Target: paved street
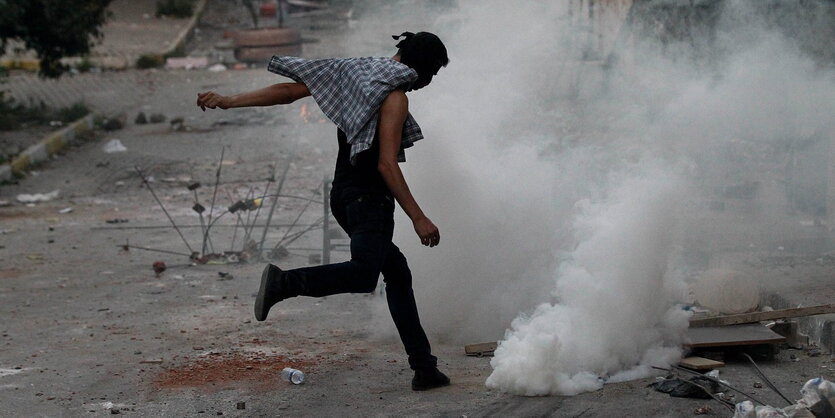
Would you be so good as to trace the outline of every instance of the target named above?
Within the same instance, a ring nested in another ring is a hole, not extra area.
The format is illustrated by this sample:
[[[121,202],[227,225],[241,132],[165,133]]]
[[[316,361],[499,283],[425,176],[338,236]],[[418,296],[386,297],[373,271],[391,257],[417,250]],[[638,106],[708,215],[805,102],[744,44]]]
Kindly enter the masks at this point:
[[[410,391],[411,371],[385,307],[385,297],[378,294],[293,299],[279,303],[265,323],[256,322],[251,311],[263,262],[192,265],[186,256],[122,248],[126,244],[180,253],[189,252],[134,169],[138,167],[154,179],[151,186],[178,225],[191,246],[198,250],[201,243],[200,217],[191,209],[195,198],[186,186],[199,181],[199,201],[208,208],[218,167],[222,169],[216,207],[219,212],[241,198],[265,193],[268,177],[290,165],[282,193],[308,199],[281,198],[265,242],[274,245],[287,235],[289,224],[314,224],[322,215],[322,181],[331,174],[336,152],[335,127],[324,119],[311,98],[283,107],[201,112],[194,104],[196,93],[210,89],[228,93],[264,86],[280,79],[260,68],[225,72],[144,70],[82,74],[46,82],[28,74],[12,76],[8,87],[13,97],[61,107],[82,99],[98,113],[127,115],[127,126],[121,130],[97,133],[95,140],[83,142],[14,183],[0,186],[0,200],[13,202],[0,211],[0,416],[103,416],[117,413],[135,416],[426,416],[683,417],[708,404],[712,410],[704,416],[726,417],[732,414],[713,400],[673,398],[647,387],[655,378],[606,385],[602,390],[571,397],[518,397],[487,389],[484,384],[491,371],[490,359],[464,356],[463,344],[475,342],[430,332],[434,351],[454,383],[449,387],[423,393]],[[835,365],[830,356],[810,357],[802,350],[783,350],[774,361],[760,365],[782,391],[795,398],[805,380],[824,374],[831,378]],[[289,245],[289,253],[274,261],[285,268],[310,265],[321,251],[322,231],[316,228]],[[730,361],[720,377],[776,406],[784,403],[770,390],[753,386],[761,380],[746,363]],[[303,33],[318,40],[314,54],[346,55],[365,48],[374,54],[379,44],[328,44],[342,29]],[[214,251],[241,250],[242,241],[233,216],[225,215],[211,236]],[[29,206],[15,202],[17,194],[50,192],[59,189],[59,198]],[[304,370],[308,380],[295,387],[279,379],[281,369],[288,366]],[[166,115],[165,123],[137,125],[132,122],[139,111]],[[116,138],[128,149],[119,153],[104,153],[103,145]],[[422,310],[457,301],[417,300]],[[151,267],[155,261],[164,261],[168,268],[157,277]],[[826,283],[831,266],[813,271]],[[335,259],[346,260],[345,252],[336,252]]]

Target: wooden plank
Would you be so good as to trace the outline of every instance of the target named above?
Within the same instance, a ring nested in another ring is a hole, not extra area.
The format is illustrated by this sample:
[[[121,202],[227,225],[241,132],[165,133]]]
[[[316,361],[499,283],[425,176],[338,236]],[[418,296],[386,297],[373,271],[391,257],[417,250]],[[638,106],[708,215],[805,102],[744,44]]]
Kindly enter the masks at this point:
[[[694,370],[708,370],[726,366],[724,362],[714,360],[701,357],[694,357],[686,357],[680,361],[679,365],[686,368]]]
[[[465,345],[465,351],[466,355],[471,356],[492,356],[498,344],[497,342],[488,342],[486,343],[480,343]]]
[[[743,325],[737,325],[717,327],[711,327],[691,328],[687,331],[685,347],[697,348],[770,344],[785,342],[786,338],[774,332],[768,328],[760,324],[745,324]]]
[[[784,309],[765,312],[758,312],[730,315],[708,318],[694,319],[690,321],[690,328],[707,327],[711,327],[752,323],[763,321],[800,317],[824,314],[835,313],[835,304],[828,304],[809,307]]]

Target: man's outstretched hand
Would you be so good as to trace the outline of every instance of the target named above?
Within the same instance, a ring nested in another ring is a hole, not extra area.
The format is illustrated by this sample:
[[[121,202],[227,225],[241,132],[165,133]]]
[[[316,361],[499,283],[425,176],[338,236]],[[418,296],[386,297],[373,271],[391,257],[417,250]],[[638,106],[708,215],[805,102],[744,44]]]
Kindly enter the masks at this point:
[[[433,247],[439,244],[440,238],[439,229],[434,225],[430,219],[424,216],[418,219],[413,222],[416,233],[421,238],[421,243],[425,246]]]
[[[203,93],[198,93],[197,105],[204,111],[208,108],[213,109],[217,108],[224,109],[229,108],[229,97],[223,96],[211,91]]]

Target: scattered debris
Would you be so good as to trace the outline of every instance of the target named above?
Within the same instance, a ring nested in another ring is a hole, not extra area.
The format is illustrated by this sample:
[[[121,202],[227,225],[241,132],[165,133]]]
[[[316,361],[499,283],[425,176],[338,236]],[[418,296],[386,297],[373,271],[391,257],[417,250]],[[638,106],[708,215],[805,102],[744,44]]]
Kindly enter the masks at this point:
[[[219,63],[209,67],[208,70],[210,72],[220,72],[227,71],[227,67],[224,65]]]
[[[43,256],[40,254],[29,254],[31,255],[27,255],[27,259],[34,261],[38,261],[43,260]]]
[[[796,308],[739,314],[708,318],[692,319],[690,322],[690,327],[710,327],[751,323],[772,320],[801,317],[824,314],[835,313],[835,304],[830,304],[826,305],[819,305],[810,307]]]
[[[12,205],[10,204],[12,203],[7,200],[0,200],[0,207],[6,207]]]
[[[145,359],[138,362],[141,364],[159,364],[163,363],[163,360],[161,359]]]
[[[724,362],[714,360],[701,357],[689,357],[682,359],[679,363],[679,365],[686,368],[694,370],[710,370],[725,366]]]
[[[692,348],[718,347],[769,344],[775,344],[785,342],[786,338],[778,334],[761,324],[747,324],[743,325],[735,325],[719,327],[688,328],[686,336],[689,342],[685,345]]]
[[[24,203],[34,203],[45,202],[53,200],[58,197],[60,190],[55,190],[45,194],[41,193],[33,194],[19,194],[16,198],[19,202]]]
[[[244,402],[237,402],[236,407],[237,410],[245,410],[246,408],[246,403]]]
[[[284,367],[295,367],[309,369],[314,369],[313,364],[309,361],[293,359],[280,355],[267,354],[259,351],[252,352],[246,351],[229,353],[213,352],[208,355],[200,355],[181,364],[162,370],[153,381],[157,388],[211,387],[220,388],[227,385],[239,388],[242,383],[267,389],[275,388],[282,384],[278,374]]]
[[[709,406],[701,406],[694,411],[694,415],[704,415],[709,414],[713,411],[712,410]]]
[[[186,70],[207,68],[208,64],[208,57],[171,57],[166,59],[165,66],[166,69],[184,69]]]
[[[102,129],[106,131],[113,131],[123,129],[125,122],[123,122],[123,119],[126,119],[126,115],[120,115],[115,117],[108,117],[102,120],[101,125]]]
[[[21,367],[17,367],[13,369],[4,368],[0,368],[0,377],[15,375],[23,372],[24,371]]]
[[[128,219],[120,218],[115,218],[113,219],[109,219],[105,221],[106,223],[111,224],[128,223],[129,221]]]
[[[713,398],[713,394],[718,392],[718,386],[714,381],[702,376],[696,376],[688,380],[683,380],[675,377],[667,378],[648,385],[659,392],[666,393],[674,397],[708,399]]]
[[[155,261],[152,266],[153,270],[154,271],[157,278],[161,276],[159,275],[164,272],[167,268],[166,264],[162,261]]]
[[[149,122],[152,124],[156,124],[165,122],[167,120],[166,116],[162,114],[157,113],[155,114],[151,114],[149,118]]]
[[[186,131],[190,130],[191,128],[185,124],[185,119],[182,117],[178,117],[173,119],[170,121],[171,130],[179,132]]]
[[[234,279],[234,276],[231,274],[227,272],[218,272],[219,279],[217,280],[221,281],[230,280]]]
[[[465,354],[468,356],[474,356],[479,357],[488,356],[492,356],[498,345],[498,342],[488,342],[486,343],[480,343],[465,345]]]
[[[72,207],[68,207],[60,210],[59,209],[59,214],[68,214],[74,211]]]
[[[128,149],[123,145],[119,139],[112,139],[104,145],[103,150],[106,153],[113,153],[124,152]]]

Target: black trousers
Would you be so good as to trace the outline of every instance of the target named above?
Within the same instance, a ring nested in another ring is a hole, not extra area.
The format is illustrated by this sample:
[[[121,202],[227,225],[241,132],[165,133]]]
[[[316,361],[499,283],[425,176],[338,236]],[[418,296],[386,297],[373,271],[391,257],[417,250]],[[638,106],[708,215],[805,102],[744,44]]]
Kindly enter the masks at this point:
[[[435,368],[438,360],[432,355],[428,339],[420,323],[412,286],[412,276],[405,257],[392,241],[394,226],[394,202],[391,196],[378,193],[366,193],[334,187],[331,191],[331,209],[336,220],[350,237],[351,260],[347,262],[289,270],[286,277],[292,282],[297,282],[300,295],[318,297],[346,293],[371,293],[376,289],[379,276],[383,275],[388,305],[391,315],[405,348],[411,369]]]

